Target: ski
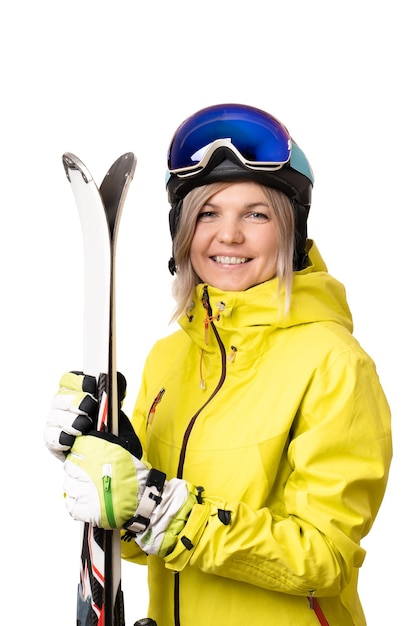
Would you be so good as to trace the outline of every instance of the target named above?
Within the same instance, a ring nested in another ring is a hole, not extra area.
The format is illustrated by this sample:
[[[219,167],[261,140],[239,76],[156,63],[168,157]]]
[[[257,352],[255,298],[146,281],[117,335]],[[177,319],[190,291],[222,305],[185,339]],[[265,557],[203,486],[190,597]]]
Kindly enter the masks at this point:
[[[98,188],[91,174],[82,161],[72,153],[66,152],[62,158],[65,171],[74,195],[82,227],[84,254],[84,355],[83,364],[84,372],[97,377],[99,393],[99,412],[97,428],[118,434],[118,407],[115,326],[115,265],[117,237],[121,214],[129,186],[134,174],[136,159],[133,153],[122,154],[112,165]],[[88,524],[81,524],[81,545],[80,578],[77,591],[77,626],[125,626],[123,597],[121,578],[120,538],[119,531],[111,531],[95,528]]]

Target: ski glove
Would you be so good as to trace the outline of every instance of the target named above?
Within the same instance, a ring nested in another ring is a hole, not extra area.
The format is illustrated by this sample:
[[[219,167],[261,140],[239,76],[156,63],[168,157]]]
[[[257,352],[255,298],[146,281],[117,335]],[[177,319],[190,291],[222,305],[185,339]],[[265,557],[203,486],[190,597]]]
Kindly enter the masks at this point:
[[[66,474],[64,484],[66,506],[70,514],[74,519],[107,529],[125,528],[146,553],[163,557],[170,553],[175,546],[178,535],[184,527],[190,512],[199,497],[200,488],[196,488],[181,479],[172,479],[167,481],[164,473],[152,468],[128,449],[134,447],[121,437],[106,433],[93,431],[88,435],[77,437],[65,460],[64,467]],[[136,451],[141,451],[141,446],[137,438]]]
[[[98,413],[97,388],[97,382],[95,377],[79,372],[67,372],[60,379],[58,392],[54,397],[46,423],[44,434],[44,440],[48,449],[60,460],[64,461],[67,453],[73,444],[77,436],[87,433],[95,427]],[[121,406],[126,390],[126,381],[123,375],[118,373],[118,385],[119,405]]]

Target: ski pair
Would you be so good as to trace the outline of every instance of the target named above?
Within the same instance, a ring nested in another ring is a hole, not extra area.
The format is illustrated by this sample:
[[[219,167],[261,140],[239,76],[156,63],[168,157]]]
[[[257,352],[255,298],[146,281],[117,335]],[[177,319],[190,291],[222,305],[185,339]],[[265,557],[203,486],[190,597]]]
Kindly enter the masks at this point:
[[[121,215],[127,192],[135,171],[136,157],[130,152],[122,155],[112,165],[98,188],[91,174],[82,161],[75,155],[67,152],[63,156],[63,164],[74,195],[81,223],[84,248],[84,354],[83,365],[84,373],[96,376],[99,390],[99,413],[97,429],[118,434],[118,404],[115,332],[116,328],[115,275],[116,244]],[[120,531],[109,531],[93,527],[89,524],[82,524],[80,574],[77,597],[77,626],[125,626],[123,595],[121,584]],[[136,623],[142,626],[157,626],[154,621],[147,618]]]

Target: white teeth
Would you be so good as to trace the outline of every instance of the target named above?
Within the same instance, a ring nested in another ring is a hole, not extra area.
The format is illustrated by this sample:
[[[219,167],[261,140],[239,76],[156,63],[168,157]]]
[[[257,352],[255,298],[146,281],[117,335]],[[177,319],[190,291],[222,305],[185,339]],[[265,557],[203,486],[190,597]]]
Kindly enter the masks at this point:
[[[237,264],[241,264],[245,263],[248,259],[249,258],[243,257],[239,257],[219,256],[215,256],[214,255],[213,260],[217,262],[217,263],[234,265]]]

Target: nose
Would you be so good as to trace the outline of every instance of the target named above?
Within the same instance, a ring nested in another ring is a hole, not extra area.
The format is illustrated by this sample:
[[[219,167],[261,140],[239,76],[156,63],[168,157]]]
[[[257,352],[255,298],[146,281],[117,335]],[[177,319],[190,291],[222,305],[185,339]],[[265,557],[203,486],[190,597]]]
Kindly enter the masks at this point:
[[[244,237],[242,226],[239,220],[234,218],[222,218],[217,235],[218,241],[227,244],[240,243],[243,241]]]

